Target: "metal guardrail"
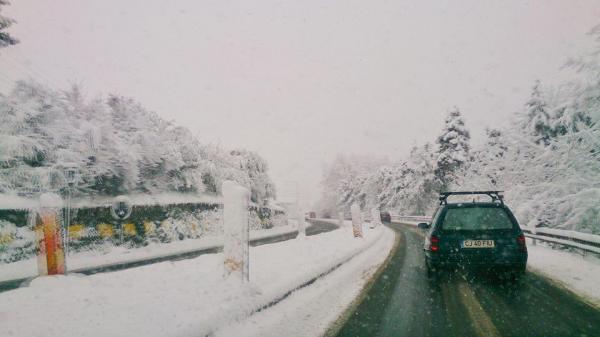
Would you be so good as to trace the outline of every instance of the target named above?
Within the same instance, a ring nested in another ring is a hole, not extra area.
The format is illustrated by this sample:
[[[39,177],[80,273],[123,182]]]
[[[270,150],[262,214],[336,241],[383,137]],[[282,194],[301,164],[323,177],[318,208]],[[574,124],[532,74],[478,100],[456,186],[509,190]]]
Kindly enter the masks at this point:
[[[574,231],[546,228],[539,228],[521,227],[522,230],[525,236],[531,239],[542,241],[582,250],[585,252],[590,252],[600,254],[600,235],[596,235]],[[431,217],[423,216],[405,216],[391,214],[392,221],[414,223],[431,221]]]
[[[427,216],[404,216],[393,214],[391,214],[391,220],[397,222],[409,222],[413,223],[423,222],[427,222],[431,221],[431,217]]]
[[[582,250],[585,252],[590,252],[600,254],[600,235],[595,235],[573,231],[544,228],[536,228],[522,227],[525,236],[532,239],[548,242],[565,246]]]

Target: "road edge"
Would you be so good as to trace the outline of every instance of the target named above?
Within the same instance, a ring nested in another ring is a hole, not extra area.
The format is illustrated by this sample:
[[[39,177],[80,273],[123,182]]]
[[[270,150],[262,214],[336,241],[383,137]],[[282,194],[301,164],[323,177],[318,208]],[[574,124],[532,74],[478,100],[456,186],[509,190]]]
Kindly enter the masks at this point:
[[[391,230],[395,235],[394,244],[383,262],[364,285],[357,296],[350,303],[338,317],[328,328],[322,337],[332,337],[336,336],[366,296],[376,281],[382,274],[397,251],[399,247],[401,237],[401,233]]]
[[[536,275],[537,276],[542,278],[555,287],[564,291],[573,297],[578,299],[582,302],[597,310],[600,310],[600,300],[596,300],[588,297],[581,292],[576,291],[570,287],[564,282],[560,280],[554,278],[540,269],[535,267],[528,264],[527,267],[527,271]]]

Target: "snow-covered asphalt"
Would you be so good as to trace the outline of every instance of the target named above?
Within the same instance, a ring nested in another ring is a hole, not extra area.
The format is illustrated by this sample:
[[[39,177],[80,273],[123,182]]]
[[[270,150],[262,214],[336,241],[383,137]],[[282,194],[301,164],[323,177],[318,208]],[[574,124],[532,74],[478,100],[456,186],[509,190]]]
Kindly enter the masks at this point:
[[[436,278],[428,278],[423,264],[422,235],[417,229],[398,224],[391,224],[391,228],[401,235],[400,244],[383,272],[374,283],[358,307],[349,315],[346,323],[337,331],[330,331],[331,335],[344,336],[517,336],[600,336],[600,311],[583,301],[579,297],[537,274],[529,272],[518,282],[510,282],[484,275],[447,274]]]

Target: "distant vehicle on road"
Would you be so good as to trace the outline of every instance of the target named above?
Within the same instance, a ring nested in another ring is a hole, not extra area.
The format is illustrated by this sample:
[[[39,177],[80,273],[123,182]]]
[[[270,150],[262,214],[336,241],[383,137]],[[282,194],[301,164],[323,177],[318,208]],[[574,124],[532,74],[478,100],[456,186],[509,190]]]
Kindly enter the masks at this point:
[[[429,273],[448,267],[454,268],[461,267],[473,267],[497,270],[501,269],[509,271],[517,277],[525,272],[528,256],[525,238],[516,219],[509,208],[505,205],[500,191],[474,191],[472,192],[445,192],[440,194],[440,205],[433,216],[431,224],[427,223],[419,223],[417,227],[429,230],[426,236],[424,245],[426,266]],[[448,203],[447,198],[454,195],[477,195],[488,195],[492,201],[485,202]]]
[[[381,212],[380,213],[380,217],[382,222],[386,223],[390,223],[391,221],[391,214],[389,212],[385,211]]]
[[[316,212],[312,211],[305,213],[305,219],[315,219],[316,217]]]

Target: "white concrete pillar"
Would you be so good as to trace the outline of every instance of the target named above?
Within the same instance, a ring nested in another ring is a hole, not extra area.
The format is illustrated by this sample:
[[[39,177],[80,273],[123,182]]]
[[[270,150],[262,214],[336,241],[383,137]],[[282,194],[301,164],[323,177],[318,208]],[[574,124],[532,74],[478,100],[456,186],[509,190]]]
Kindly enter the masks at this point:
[[[301,206],[297,205],[297,224],[298,234],[298,238],[302,238],[306,236],[305,229],[305,222],[304,213],[300,207]]]
[[[229,278],[238,279],[243,282],[249,281],[249,234],[248,209],[250,193],[247,189],[233,181],[224,181],[222,187],[224,200],[223,205],[224,243],[223,253],[224,259],[224,277]]]
[[[380,213],[379,209],[375,208],[374,207],[371,211],[371,228],[374,228],[382,224],[381,220]]]
[[[345,227],[345,223],[344,214],[343,212],[338,212],[338,223],[340,228],[343,227]]]
[[[363,233],[362,229],[363,221],[361,212],[360,207],[357,203],[354,203],[351,207],[352,224],[354,237],[363,237]]]

